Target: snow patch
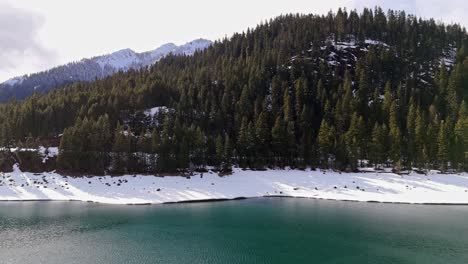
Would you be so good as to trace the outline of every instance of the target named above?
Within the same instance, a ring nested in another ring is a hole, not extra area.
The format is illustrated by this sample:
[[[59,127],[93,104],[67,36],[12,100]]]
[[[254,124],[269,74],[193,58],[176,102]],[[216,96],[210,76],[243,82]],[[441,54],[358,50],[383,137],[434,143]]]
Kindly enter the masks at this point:
[[[111,54],[98,57],[93,60],[97,63],[98,63],[100,67],[104,70],[106,66],[108,67],[109,66],[114,68],[118,70],[128,70],[131,65],[135,65],[139,63],[139,60],[136,53],[133,50],[129,49],[125,49],[118,51]]]
[[[45,163],[50,158],[57,157],[59,153],[59,151],[58,147],[50,147],[46,148],[42,146],[40,146],[38,150],[37,150],[40,154],[42,158],[42,162]]]
[[[14,86],[15,85],[20,84],[24,81],[26,77],[24,76],[20,76],[22,77],[15,77],[8,80],[3,83],[6,84],[10,86]]]
[[[212,42],[208,40],[204,39],[197,39],[195,40],[187,43],[183,45],[179,46],[175,52],[175,54],[193,55],[196,51],[200,51],[205,49],[212,45]]]
[[[212,199],[232,199],[240,197],[282,196],[324,199],[410,203],[431,203],[468,204],[468,174],[439,174],[435,171],[431,171],[426,175],[413,172],[403,176],[386,171],[380,172],[373,170],[357,173],[342,173],[330,171],[290,170],[245,171],[240,169],[234,169],[233,174],[229,176],[220,177],[213,172],[195,175],[189,178],[173,176],[162,177],[138,175],[128,175],[120,177],[112,177],[108,176],[87,178],[75,178],[62,176],[54,172],[36,174],[21,171],[16,165],[12,173],[0,173],[0,200],[70,200],[89,201],[113,204],[139,204],[173,202]]]
[[[389,47],[389,45],[381,41],[369,39],[366,39],[365,42],[366,44],[375,45],[381,45],[387,47]]]
[[[153,117],[159,114],[160,113],[168,113],[170,109],[165,106],[157,106],[159,107],[154,107],[147,110],[144,113],[146,116]]]

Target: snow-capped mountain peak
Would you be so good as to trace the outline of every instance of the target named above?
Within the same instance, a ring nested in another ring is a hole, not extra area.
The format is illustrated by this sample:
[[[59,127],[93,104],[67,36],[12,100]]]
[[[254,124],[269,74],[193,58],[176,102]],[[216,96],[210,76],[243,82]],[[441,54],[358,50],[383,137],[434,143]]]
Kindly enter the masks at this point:
[[[116,52],[112,53],[108,55],[105,55],[94,58],[93,60],[100,65],[103,70],[106,67],[112,67],[118,70],[126,70],[132,66],[137,64],[139,63],[139,59],[137,55],[133,50],[129,49],[123,49]]]
[[[131,69],[140,69],[151,65],[157,62],[169,54],[180,55],[192,55],[197,51],[204,50],[212,44],[211,40],[201,39],[197,39],[182,45],[178,46],[173,43],[168,43],[150,51],[139,53],[127,48],[109,54],[98,56],[88,59],[82,59],[81,61],[59,66],[43,72],[12,78],[5,82],[0,84],[0,102],[8,100],[13,97],[17,99],[23,99],[35,92],[43,93],[72,82],[83,81],[94,81],[96,78],[101,79],[120,71],[127,71]]]
[[[26,76],[18,76],[20,77],[15,77],[8,80],[3,83],[11,86],[17,85],[15,84],[20,84],[24,81],[25,77]]]
[[[174,51],[178,46],[173,43],[167,43],[154,50],[150,51],[147,52],[150,53],[152,57],[158,57],[164,54],[169,54],[169,53]]]
[[[183,45],[179,46],[178,50],[178,54],[193,55],[196,51],[203,50],[210,46],[212,43],[211,41],[204,39],[202,39],[200,38],[187,43]]]

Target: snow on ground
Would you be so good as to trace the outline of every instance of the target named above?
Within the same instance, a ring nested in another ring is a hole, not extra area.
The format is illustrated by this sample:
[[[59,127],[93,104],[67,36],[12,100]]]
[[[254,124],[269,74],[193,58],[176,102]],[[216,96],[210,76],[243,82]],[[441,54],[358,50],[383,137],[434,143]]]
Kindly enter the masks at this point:
[[[113,204],[143,204],[215,199],[232,199],[242,197],[283,196],[360,201],[371,201],[405,203],[468,204],[468,174],[438,174],[434,170],[427,175],[413,173],[403,176],[391,173],[364,172],[360,173],[340,173],[329,171],[274,170],[260,171],[244,171],[236,168],[231,176],[220,177],[215,173],[196,174],[189,179],[185,177],[175,176],[158,177],[154,176],[130,175],[119,177],[109,177],[75,178],[62,176],[53,172],[35,174],[21,171],[15,165],[13,173],[0,173],[0,201],[17,200],[21,201],[30,200],[71,200],[88,201]]]
[[[158,114],[161,113],[166,113],[170,111],[170,109],[165,106],[160,106],[158,107],[154,107],[146,110],[144,113],[146,116],[153,117]]]
[[[377,45],[382,45],[386,47],[389,47],[389,45],[381,41],[369,39],[366,39],[365,42],[366,44]]]
[[[16,148],[18,147],[12,148],[0,148],[0,151],[10,150],[8,151],[12,152],[38,152],[41,157],[42,157],[42,162],[44,163],[50,158],[57,157],[59,153],[59,151],[58,147],[48,147],[40,146],[38,149],[34,148]]]
[[[50,158],[57,157],[59,153],[59,151],[58,147],[50,147],[46,148],[42,146],[40,146],[38,150],[42,158],[42,162],[44,163]]]

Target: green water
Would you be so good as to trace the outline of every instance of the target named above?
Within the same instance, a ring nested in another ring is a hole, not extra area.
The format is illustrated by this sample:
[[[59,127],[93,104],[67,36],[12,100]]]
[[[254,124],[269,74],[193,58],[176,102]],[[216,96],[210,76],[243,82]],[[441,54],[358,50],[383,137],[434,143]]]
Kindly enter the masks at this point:
[[[0,203],[0,263],[176,263],[378,263],[468,263],[468,207],[458,206],[437,206],[403,205],[338,202],[316,200],[271,198],[213,203],[142,206],[113,206],[74,202],[48,202]]]

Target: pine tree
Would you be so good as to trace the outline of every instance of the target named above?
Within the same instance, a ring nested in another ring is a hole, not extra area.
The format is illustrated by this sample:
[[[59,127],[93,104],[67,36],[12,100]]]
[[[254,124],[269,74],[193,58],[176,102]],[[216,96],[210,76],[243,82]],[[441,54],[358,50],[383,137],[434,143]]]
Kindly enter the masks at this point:
[[[467,162],[468,152],[468,117],[466,116],[462,116],[460,115],[458,120],[455,126],[455,132],[454,130],[455,138],[455,142],[454,147],[455,145],[456,156],[455,160],[458,164],[458,168],[462,170],[467,170],[466,166],[468,166]]]
[[[357,165],[357,160],[364,158],[365,146],[364,148],[365,136],[365,128],[363,119],[355,112],[352,116],[351,120],[351,124],[348,130],[345,135],[345,140],[347,152],[347,155],[350,160],[350,164],[352,169],[356,169]]]
[[[367,75],[365,70],[361,70],[359,74],[359,87],[357,91],[358,106],[358,110],[361,115],[362,115],[368,112],[368,103],[369,99],[368,98],[369,89],[369,84]]]
[[[410,102],[408,112],[406,118],[406,129],[407,141],[406,139],[407,147],[406,145],[407,150],[407,154],[409,163],[411,163],[417,159],[417,154],[416,154],[418,147],[417,149],[416,142],[416,134],[415,130],[416,124],[416,117],[417,113],[413,98],[410,98]]]
[[[418,110],[417,113],[415,122],[416,124],[414,128],[414,139],[415,149],[413,150],[416,155],[416,160],[419,167],[422,167],[427,160],[426,135],[426,121],[423,115],[421,110]]]
[[[282,166],[283,166],[286,153],[285,154],[285,149],[287,149],[287,137],[285,125],[283,119],[279,116],[278,116],[272,129],[272,141],[274,156],[277,165]]]
[[[219,134],[216,138],[215,144],[216,148],[216,162],[218,167],[221,168],[225,160],[225,155],[223,137],[220,135]]]
[[[204,134],[200,127],[196,127],[193,140],[193,149],[190,154],[192,158],[192,162],[195,166],[200,167],[205,165],[206,163],[206,139]]]
[[[400,128],[398,122],[398,107],[395,101],[394,101],[391,106],[390,110],[389,119],[389,136],[391,144],[391,157],[395,167],[400,168],[401,166],[401,152],[402,144],[401,140],[402,136]]]
[[[239,161],[241,166],[246,166],[248,151],[248,143],[249,145],[248,138],[248,122],[246,118],[244,118],[241,123],[241,125],[238,134],[238,141],[237,139],[238,148],[237,146],[239,157]]]
[[[434,81],[438,89],[437,97],[435,99],[435,104],[442,112],[442,116],[445,117],[446,111],[446,104],[445,100],[447,92],[448,80],[448,74],[446,68],[445,63],[442,63],[441,66],[440,71],[436,74],[435,79]]]
[[[290,122],[294,121],[293,113],[293,109],[291,97],[289,93],[289,88],[288,88],[284,90],[283,100],[284,98],[283,105],[283,110],[284,118],[285,122]]]
[[[231,170],[232,162],[231,158],[233,155],[233,149],[232,145],[231,140],[228,134],[226,132],[224,140],[224,150],[225,164],[223,169],[226,171],[230,171]]]
[[[257,158],[259,161],[259,166],[263,166],[267,163],[269,156],[270,144],[269,146],[270,141],[271,130],[268,124],[268,115],[266,111],[262,111],[258,118],[256,122],[255,129],[257,152]]]
[[[392,99],[391,87],[390,82],[387,82],[385,86],[383,103],[382,106],[383,107],[382,112],[387,116],[385,116],[385,120],[388,121],[391,108],[393,100]]]
[[[289,122],[287,123],[286,132],[287,149],[288,155],[288,164],[294,165],[295,167],[294,161],[297,154],[297,149],[295,133],[296,133],[294,122]]]
[[[114,137],[114,141],[113,148],[114,155],[113,172],[117,174],[123,174],[127,172],[130,152],[130,136],[128,135],[128,131],[125,131],[118,123]]]
[[[438,150],[437,149],[438,147],[437,140],[440,124],[440,123],[439,119],[437,115],[434,115],[430,121],[430,122],[427,127],[426,136],[427,144],[426,149],[427,147],[427,155],[428,163],[433,166],[437,166],[438,164],[437,154]]]
[[[462,101],[459,108],[458,120],[455,126],[454,133],[455,140],[454,144],[456,149],[456,161],[463,170],[467,172],[468,162],[468,109],[465,101]]]
[[[349,126],[351,114],[355,111],[357,110],[357,104],[354,99],[353,96],[352,85],[351,78],[349,72],[345,72],[344,88],[344,96],[342,102],[340,111],[336,114],[341,116],[344,121],[342,125],[343,127],[343,132],[345,131],[344,129]]]
[[[322,120],[318,134],[317,138],[317,142],[319,147],[322,164],[328,166],[329,164],[328,159],[329,161],[329,156],[332,152],[333,144],[334,146],[333,128],[324,120]]]
[[[438,157],[441,170],[446,170],[447,168],[447,163],[449,155],[449,143],[448,134],[446,130],[447,128],[447,123],[442,121],[439,130],[437,140],[438,151],[437,155]]]
[[[377,165],[378,164],[382,164],[386,163],[387,159],[387,157],[386,153],[388,148],[387,145],[387,135],[388,133],[386,128],[385,125],[380,126],[378,123],[375,123],[372,133],[372,138],[371,153],[370,158],[371,156],[371,162]]]
[[[307,99],[306,92],[308,88],[307,80],[304,76],[300,76],[302,77],[295,81],[294,85],[295,89],[295,106],[296,116],[300,116],[302,112],[302,109],[304,105],[304,101],[308,100]]]
[[[272,78],[271,89],[271,104],[272,112],[275,113],[279,112],[280,110],[282,98],[281,93],[282,95],[282,84],[281,80],[279,76],[275,76]]]

